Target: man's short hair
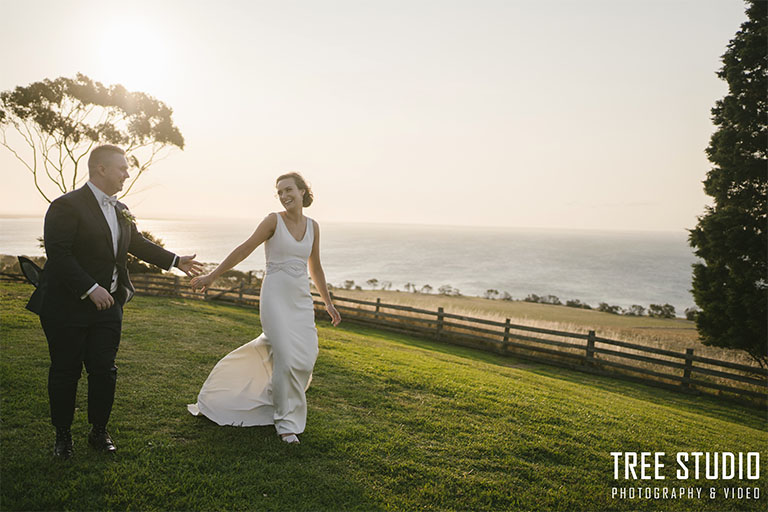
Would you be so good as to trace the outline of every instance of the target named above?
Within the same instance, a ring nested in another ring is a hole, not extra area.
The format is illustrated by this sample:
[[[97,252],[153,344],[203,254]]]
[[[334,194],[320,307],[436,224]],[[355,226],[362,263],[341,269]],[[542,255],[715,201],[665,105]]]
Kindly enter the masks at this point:
[[[103,164],[106,156],[110,153],[115,153],[125,155],[125,151],[121,148],[117,146],[109,144],[105,144],[97,147],[92,150],[89,157],[88,164],[89,171],[95,170],[96,165]]]

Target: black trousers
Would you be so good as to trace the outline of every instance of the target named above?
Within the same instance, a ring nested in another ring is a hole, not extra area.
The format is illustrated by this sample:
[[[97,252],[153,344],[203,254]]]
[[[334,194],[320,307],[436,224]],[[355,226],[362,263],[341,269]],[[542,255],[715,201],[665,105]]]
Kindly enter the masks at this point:
[[[103,311],[94,310],[86,318],[76,319],[53,319],[40,316],[41,324],[47,338],[51,363],[49,371],[48,388],[52,424],[57,427],[69,427],[73,420],[77,387],[84,363],[88,374],[88,421],[93,425],[107,426],[114,399],[117,375],[115,360],[119,346],[123,311],[121,305],[117,301],[113,307]]]

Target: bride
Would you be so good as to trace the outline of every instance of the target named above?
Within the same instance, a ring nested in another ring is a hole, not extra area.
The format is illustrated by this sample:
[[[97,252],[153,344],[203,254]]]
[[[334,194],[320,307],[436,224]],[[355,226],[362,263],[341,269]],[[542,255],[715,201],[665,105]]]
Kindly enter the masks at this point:
[[[298,435],[304,431],[307,412],[305,392],[309,385],[318,350],[318,339],[314,321],[314,307],[307,276],[307,269],[335,326],[340,323],[341,317],[332,303],[321,264],[319,250],[319,225],[303,214],[303,209],[313,202],[313,193],[299,173],[287,173],[276,179],[277,195],[285,210],[265,217],[248,240],[233,250],[212,273],[191,279],[191,287],[205,291],[221,275],[242,261],[264,242],[266,255],[266,274],[261,287],[260,314],[263,333],[257,338],[230,353],[218,362],[203,385],[196,404],[187,406],[193,415],[203,415],[220,425],[252,426],[273,424],[284,442],[299,443]]]

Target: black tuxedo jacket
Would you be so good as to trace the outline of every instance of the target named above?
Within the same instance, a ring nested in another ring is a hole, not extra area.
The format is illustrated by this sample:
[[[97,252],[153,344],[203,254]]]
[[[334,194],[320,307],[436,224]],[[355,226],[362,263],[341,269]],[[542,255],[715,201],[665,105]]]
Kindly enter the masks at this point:
[[[126,266],[128,253],[148,262],[166,269],[170,267],[175,255],[144,238],[138,231],[134,223],[126,215],[127,207],[119,201],[115,207],[120,230],[116,257],[114,252],[111,231],[98,202],[90,188],[86,185],[54,200],[46,213],[44,229],[44,240],[47,258],[39,285],[28,302],[27,309],[47,318],[76,321],[87,319],[96,309],[90,298],[80,299],[96,283],[109,291],[115,266],[118,271],[118,287],[113,297],[123,306],[133,295],[134,291]]]

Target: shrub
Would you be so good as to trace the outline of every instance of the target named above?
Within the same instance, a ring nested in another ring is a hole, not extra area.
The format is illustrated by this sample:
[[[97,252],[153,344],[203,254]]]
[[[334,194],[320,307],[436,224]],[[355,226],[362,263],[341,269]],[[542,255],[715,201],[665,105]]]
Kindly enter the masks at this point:
[[[438,288],[438,293],[442,295],[450,295],[452,288],[450,285],[443,285]]]
[[[147,263],[128,253],[127,258],[127,270],[132,274],[159,274],[163,272],[163,269],[154,265]],[[165,247],[163,241],[153,235],[148,231],[142,231],[141,234],[143,237],[161,247]]]
[[[645,313],[645,309],[643,306],[635,304],[624,310],[623,314],[627,316],[643,316]]]
[[[572,299],[574,300],[567,300],[565,306],[570,307],[585,309],[590,309],[591,311],[592,307],[588,304],[584,303],[577,299]]]
[[[656,304],[651,304],[649,307],[648,314],[650,317],[663,318],[675,318],[675,309],[673,305],[667,304],[662,305]]]
[[[17,257],[10,255],[0,255],[0,272],[12,274],[21,274],[21,269]],[[27,257],[40,267],[44,267],[46,260],[45,256],[29,256]]]
[[[695,321],[697,317],[700,312],[700,310],[694,307],[689,307],[684,310],[685,316],[687,320]]]
[[[598,311],[613,314],[619,314],[620,310],[620,307],[616,305],[610,305],[604,302],[600,302],[598,306]]]

